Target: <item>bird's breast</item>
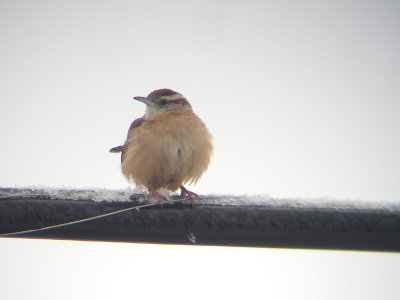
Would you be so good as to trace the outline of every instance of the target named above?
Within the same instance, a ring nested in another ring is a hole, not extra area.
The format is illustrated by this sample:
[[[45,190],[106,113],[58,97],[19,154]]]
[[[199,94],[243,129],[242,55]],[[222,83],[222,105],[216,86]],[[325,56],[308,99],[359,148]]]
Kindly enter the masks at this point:
[[[182,182],[193,181],[197,181],[198,179],[206,169],[209,163],[212,150],[211,137],[204,123],[194,114],[165,113],[146,120],[132,132],[127,141],[127,154],[122,166],[124,174],[128,177],[131,176],[135,182],[139,182],[143,185],[142,181],[157,180],[164,183],[157,183],[162,187],[168,184],[165,182],[172,182],[179,187]],[[141,179],[138,177],[146,177],[146,179]],[[142,176],[143,172],[148,175]]]

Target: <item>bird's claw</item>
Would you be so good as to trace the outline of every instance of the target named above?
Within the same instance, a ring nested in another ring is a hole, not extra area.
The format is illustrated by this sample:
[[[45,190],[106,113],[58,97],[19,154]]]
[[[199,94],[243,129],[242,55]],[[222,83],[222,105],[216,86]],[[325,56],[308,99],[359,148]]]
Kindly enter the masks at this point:
[[[191,203],[193,207],[194,198],[200,199],[199,198],[198,194],[197,194],[193,192],[188,190],[182,185],[181,188],[180,186],[181,192],[180,197],[182,198],[186,196],[186,194],[189,198],[191,202]]]
[[[156,190],[152,188],[148,188],[149,194],[149,196],[157,200],[159,205],[160,205],[162,209],[163,208],[162,199],[163,201],[163,196],[159,194]]]

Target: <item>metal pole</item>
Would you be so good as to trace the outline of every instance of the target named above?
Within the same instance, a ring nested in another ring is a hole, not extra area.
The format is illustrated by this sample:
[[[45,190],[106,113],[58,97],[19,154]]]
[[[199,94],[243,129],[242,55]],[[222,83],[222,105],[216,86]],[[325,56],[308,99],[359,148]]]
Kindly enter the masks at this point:
[[[356,250],[389,251],[400,252],[400,205],[394,206],[358,206],[354,203],[315,204],[269,199],[259,199],[239,197],[202,197],[192,205],[188,200],[165,203],[162,208],[158,204],[143,206],[144,195],[136,194],[129,195],[130,191],[85,190],[8,189],[0,188],[0,237],[9,233],[32,230],[24,233],[7,235],[15,237],[106,241],[232,246]],[[111,213],[120,210],[125,210],[117,213]]]

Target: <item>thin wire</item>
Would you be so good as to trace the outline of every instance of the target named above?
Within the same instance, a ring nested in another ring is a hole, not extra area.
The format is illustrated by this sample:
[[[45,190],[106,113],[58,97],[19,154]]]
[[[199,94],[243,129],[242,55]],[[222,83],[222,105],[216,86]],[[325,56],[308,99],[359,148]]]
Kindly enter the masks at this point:
[[[49,226],[36,229],[32,229],[14,232],[10,233],[6,233],[0,234],[0,237],[7,237],[30,233],[38,232],[51,229],[65,227],[71,225],[90,221],[121,213],[136,209],[137,209],[154,206],[156,205],[177,202],[185,200],[186,199],[175,199],[177,200],[165,201],[158,203],[154,203],[146,204],[135,206],[128,208],[119,210],[104,214],[91,217],[83,219],[72,221],[60,224],[54,225]]]

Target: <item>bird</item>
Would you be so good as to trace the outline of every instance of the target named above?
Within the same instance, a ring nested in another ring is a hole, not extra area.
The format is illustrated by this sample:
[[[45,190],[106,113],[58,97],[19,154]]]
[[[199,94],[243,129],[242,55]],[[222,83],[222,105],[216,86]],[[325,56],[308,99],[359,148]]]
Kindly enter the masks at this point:
[[[122,172],[129,182],[133,182],[137,186],[147,188],[150,197],[154,198],[161,204],[163,198],[157,189],[164,188],[172,192],[181,189],[180,198],[188,196],[193,205],[193,198],[200,198],[197,194],[184,187],[185,184],[196,183],[208,168],[213,150],[212,137],[204,122],[195,114],[189,101],[181,94],[170,89],[164,88],[153,91],[146,97],[137,96],[132,98],[146,104],[146,110],[143,116],[134,120],[131,124],[124,144],[110,149],[111,153],[121,153],[121,166]]]

